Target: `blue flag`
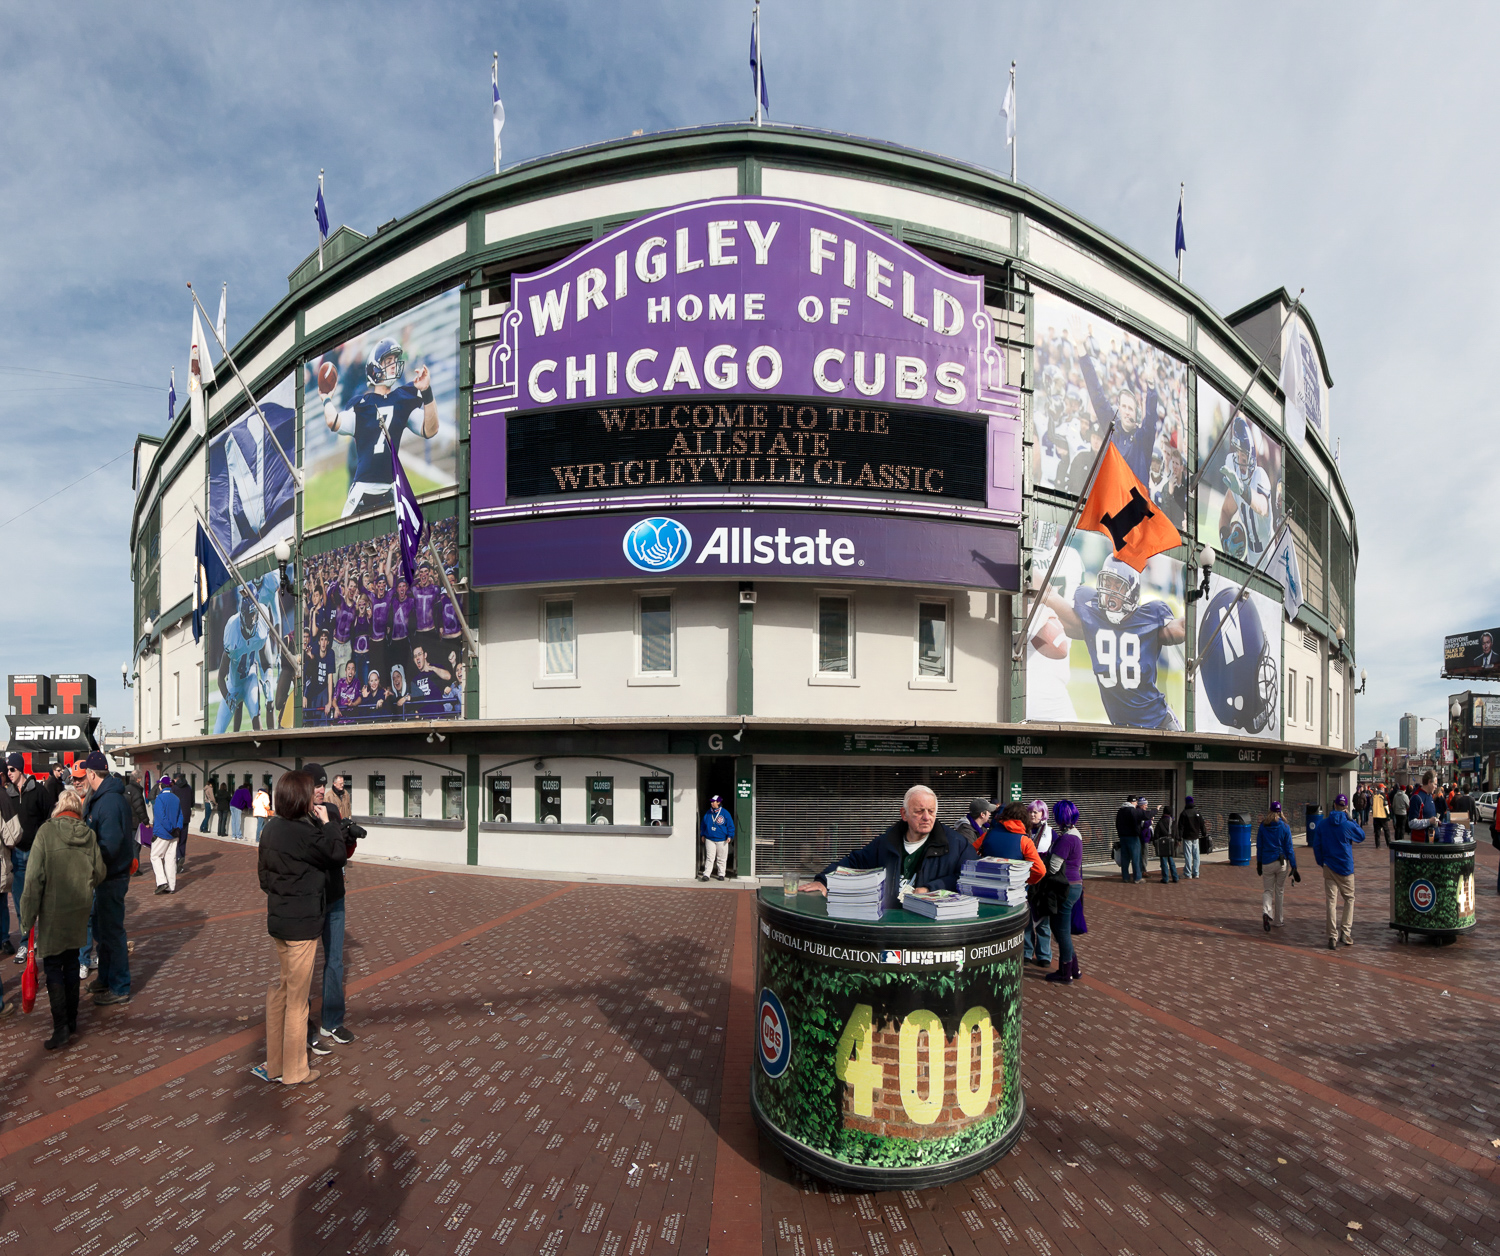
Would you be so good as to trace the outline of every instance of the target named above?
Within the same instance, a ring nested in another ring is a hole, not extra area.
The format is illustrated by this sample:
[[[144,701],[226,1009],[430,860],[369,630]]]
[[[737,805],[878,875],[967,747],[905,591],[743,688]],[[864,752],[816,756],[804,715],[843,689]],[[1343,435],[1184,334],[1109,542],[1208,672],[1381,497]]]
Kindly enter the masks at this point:
[[[229,572],[200,522],[196,530],[195,550],[196,562],[193,619],[193,631],[195,643],[201,639],[204,612],[211,598],[230,578]]]
[[[758,88],[761,107],[765,114],[769,115],[770,110],[766,78],[762,60],[759,55],[758,42],[758,20],[752,20],[752,26],[750,48],[750,66],[752,74],[752,95]]]
[[[170,427],[175,418],[176,395],[175,392],[175,368],[172,368],[169,390],[168,409],[168,427]]]
[[[1185,237],[1183,219],[1183,200],[1184,192],[1180,190],[1179,205],[1177,213],[1175,241],[1175,254],[1180,260],[1186,250]]]
[[[320,232],[321,239],[326,239],[329,232],[329,222],[324,199],[321,177],[315,202],[315,216]]]
[[[388,440],[391,453],[395,511],[399,525],[402,571],[408,586],[415,586],[415,573],[418,551],[424,526],[424,518],[414,493],[404,472],[395,443]]]

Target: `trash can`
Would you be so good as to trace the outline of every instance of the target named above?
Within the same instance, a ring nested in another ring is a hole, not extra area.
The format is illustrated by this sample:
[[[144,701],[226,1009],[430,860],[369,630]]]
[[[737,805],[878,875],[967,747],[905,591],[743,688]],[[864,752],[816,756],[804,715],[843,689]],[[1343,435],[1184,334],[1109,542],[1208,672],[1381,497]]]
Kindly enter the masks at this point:
[[[1233,866],[1248,866],[1251,861],[1251,827],[1249,822],[1238,813],[1231,813],[1228,817],[1229,849],[1229,863]]]
[[[1449,943],[1476,926],[1475,843],[1469,840],[1465,825],[1439,824],[1435,842],[1402,841],[1391,844],[1390,927],[1398,931],[1405,942],[1410,934],[1430,937],[1441,943]]]
[[[1305,845],[1312,846],[1312,835],[1315,824],[1322,816],[1321,807],[1315,803],[1306,804],[1305,819]]]

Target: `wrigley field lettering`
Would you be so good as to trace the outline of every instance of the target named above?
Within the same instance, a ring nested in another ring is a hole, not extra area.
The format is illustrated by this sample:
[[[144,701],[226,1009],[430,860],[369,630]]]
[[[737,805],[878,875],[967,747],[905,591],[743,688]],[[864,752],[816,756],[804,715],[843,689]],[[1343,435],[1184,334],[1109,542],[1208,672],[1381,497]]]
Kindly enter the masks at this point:
[[[798,400],[782,403],[729,398],[712,402],[593,408],[510,416],[507,437],[507,495],[510,500],[678,487],[735,492],[786,491],[904,495],[977,502],[985,500],[985,428],[982,421],[951,414],[891,407],[872,409]]]

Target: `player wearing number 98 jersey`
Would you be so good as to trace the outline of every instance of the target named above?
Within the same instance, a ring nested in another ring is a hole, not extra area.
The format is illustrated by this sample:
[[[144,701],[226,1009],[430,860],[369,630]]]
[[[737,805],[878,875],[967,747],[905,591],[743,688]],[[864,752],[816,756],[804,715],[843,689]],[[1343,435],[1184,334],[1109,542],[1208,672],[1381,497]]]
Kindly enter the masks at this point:
[[[1081,585],[1074,592],[1071,606],[1049,591],[1045,601],[1056,612],[1068,636],[1086,641],[1105,713],[1113,726],[1175,730],[1181,727],[1156,682],[1162,648],[1185,641],[1185,624],[1163,600],[1140,604],[1140,573],[1114,557],[1106,559],[1093,588]]]
[[[338,382],[337,369],[327,370],[320,366],[317,377],[327,428],[337,433],[354,437],[356,466],[341,518],[394,504],[393,475],[387,432],[399,451],[400,438],[412,426],[417,413],[421,413],[420,432],[427,439],[438,434],[438,414],[427,366],[418,366],[411,384],[402,383],[407,359],[405,352],[394,340],[383,339],[374,347],[364,369],[369,388],[356,397],[350,407],[340,412],[331,395]]]

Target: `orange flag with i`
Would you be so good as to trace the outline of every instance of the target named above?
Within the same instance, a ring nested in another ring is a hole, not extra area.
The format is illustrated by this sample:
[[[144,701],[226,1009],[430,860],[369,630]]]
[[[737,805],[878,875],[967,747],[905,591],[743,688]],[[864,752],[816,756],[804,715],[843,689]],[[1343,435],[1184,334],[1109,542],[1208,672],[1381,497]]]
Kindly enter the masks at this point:
[[[1156,504],[1151,503],[1147,491],[1130,469],[1112,441],[1107,447],[1077,526],[1081,529],[1099,532],[1110,537],[1115,557],[1141,572],[1148,559],[1183,544],[1180,533]]]

